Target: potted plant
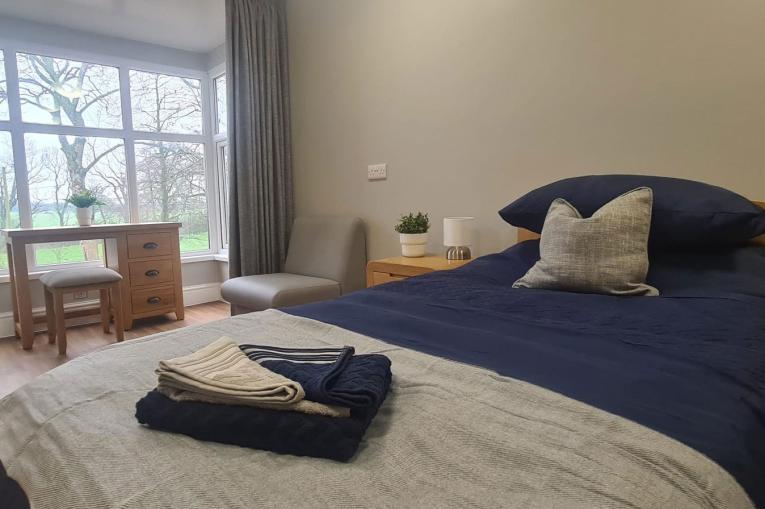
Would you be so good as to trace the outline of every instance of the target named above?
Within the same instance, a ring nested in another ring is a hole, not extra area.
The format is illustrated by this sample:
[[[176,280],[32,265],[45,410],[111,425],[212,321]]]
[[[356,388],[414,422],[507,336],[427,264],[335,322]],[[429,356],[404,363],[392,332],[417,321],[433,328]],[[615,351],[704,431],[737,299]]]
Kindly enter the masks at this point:
[[[92,224],[92,207],[95,205],[101,205],[101,203],[96,196],[89,190],[85,189],[85,190],[75,193],[68,198],[67,199],[68,202],[76,207],[76,213],[79,226],[88,226]]]
[[[402,248],[402,255],[406,257],[421,257],[425,255],[428,237],[427,233],[430,227],[428,215],[418,211],[416,215],[412,213],[401,217],[395,229],[400,235],[400,241]]]

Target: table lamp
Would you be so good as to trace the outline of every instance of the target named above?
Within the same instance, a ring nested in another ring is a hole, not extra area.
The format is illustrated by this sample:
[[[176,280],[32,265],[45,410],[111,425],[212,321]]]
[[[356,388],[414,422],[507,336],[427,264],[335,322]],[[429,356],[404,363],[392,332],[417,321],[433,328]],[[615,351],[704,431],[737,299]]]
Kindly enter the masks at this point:
[[[471,234],[473,225],[474,217],[447,217],[443,219],[444,225],[444,239],[443,244],[447,247],[446,256],[447,260],[466,260],[471,258],[471,253],[468,246],[472,244]]]

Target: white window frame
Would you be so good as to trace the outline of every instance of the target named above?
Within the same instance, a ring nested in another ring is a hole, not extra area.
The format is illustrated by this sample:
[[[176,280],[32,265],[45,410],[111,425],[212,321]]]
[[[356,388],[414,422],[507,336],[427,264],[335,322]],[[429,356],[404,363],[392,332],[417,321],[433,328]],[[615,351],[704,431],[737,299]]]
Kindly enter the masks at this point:
[[[9,121],[0,120],[0,131],[8,131],[11,135],[21,228],[31,228],[31,205],[27,181],[26,152],[24,140],[26,134],[58,134],[122,139],[124,143],[129,193],[129,208],[130,222],[139,222],[139,213],[135,164],[135,140],[142,140],[198,143],[203,145],[206,181],[209,246],[207,250],[180,254],[183,262],[212,260],[221,247],[218,180],[216,176],[216,154],[213,142],[214,125],[210,73],[202,70],[153,63],[130,59],[18,41],[0,38],[0,48],[4,53],[9,112]],[[17,63],[17,53],[35,54],[118,68],[121,99],[122,129],[65,126],[22,122]],[[201,84],[203,129],[201,134],[156,133],[133,130],[129,75],[131,70],[156,73],[199,80]],[[27,253],[30,263],[30,273],[100,263],[95,261],[54,265],[37,266],[31,250]]]
[[[221,250],[223,254],[227,254],[228,250],[228,222],[229,208],[228,197],[226,196],[227,182],[228,176],[225,171],[226,165],[224,159],[226,156],[223,151],[228,151],[228,140],[224,139],[215,143],[216,159],[216,164],[218,180],[218,191],[220,207],[220,232]]]
[[[224,148],[228,149],[228,145],[227,132],[221,133],[217,132],[218,121],[217,94],[215,80],[226,73],[226,69],[225,62],[216,66],[210,70],[209,75],[210,91],[211,89],[210,100],[212,101],[211,116],[212,125],[211,126],[212,138],[215,149],[215,159],[214,163],[215,167],[217,191],[217,197],[219,205],[218,210],[218,241],[220,244],[220,253],[224,259],[228,254],[228,201],[225,195],[226,191],[224,169],[222,157]]]

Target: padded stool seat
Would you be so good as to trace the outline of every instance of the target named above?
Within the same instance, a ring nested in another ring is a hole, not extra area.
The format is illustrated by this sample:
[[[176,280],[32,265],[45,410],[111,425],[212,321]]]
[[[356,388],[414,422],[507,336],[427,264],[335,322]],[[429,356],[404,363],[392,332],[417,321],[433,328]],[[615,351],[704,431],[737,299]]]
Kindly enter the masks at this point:
[[[259,311],[274,307],[276,308],[296,305],[335,298],[341,295],[340,283],[329,279],[288,273],[267,274],[239,277],[226,281],[221,288],[222,297],[231,304],[250,311]]]
[[[123,280],[122,276],[117,272],[111,269],[103,267],[96,267],[92,268],[81,268],[51,271],[41,276],[40,280],[42,284],[50,288],[61,288],[85,286],[95,284],[111,283]]]

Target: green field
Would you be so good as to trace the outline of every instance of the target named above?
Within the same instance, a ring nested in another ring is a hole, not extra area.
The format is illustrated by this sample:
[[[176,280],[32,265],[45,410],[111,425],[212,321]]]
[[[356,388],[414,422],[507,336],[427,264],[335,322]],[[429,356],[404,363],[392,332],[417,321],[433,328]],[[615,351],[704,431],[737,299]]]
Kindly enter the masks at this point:
[[[81,243],[75,243],[47,244],[35,246],[35,259],[38,266],[81,262],[86,261],[85,249]],[[189,253],[209,250],[209,232],[187,233],[181,230],[180,241],[181,253]],[[34,221],[34,227],[58,226],[58,220],[54,213],[35,214]],[[4,249],[0,254],[0,270],[7,270],[8,266],[6,253]],[[103,259],[103,243],[99,241],[97,247],[97,259]]]

